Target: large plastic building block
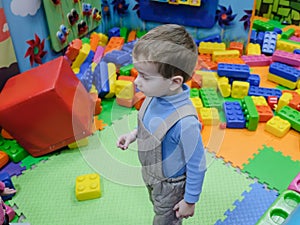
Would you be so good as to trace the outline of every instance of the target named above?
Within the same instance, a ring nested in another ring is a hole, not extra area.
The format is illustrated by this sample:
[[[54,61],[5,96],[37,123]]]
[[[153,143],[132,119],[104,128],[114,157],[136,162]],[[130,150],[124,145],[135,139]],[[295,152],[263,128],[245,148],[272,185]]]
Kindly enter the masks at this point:
[[[216,62],[217,63],[227,63],[231,64],[229,63],[234,64],[245,64],[245,62],[240,58],[231,58],[225,57],[221,57],[217,59]]]
[[[288,39],[292,41],[300,42],[300,37],[293,36]]]
[[[104,61],[108,63],[111,62],[115,64],[120,67],[125,65],[132,64],[132,58],[130,53],[125,51],[119,50],[112,50],[106,54],[103,58],[103,62]]]
[[[102,61],[101,62],[97,64],[94,70],[93,75],[93,82],[98,92],[99,97],[102,98],[107,95],[110,91],[109,88],[110,88],[109,84],[109,80],[108,67],[106,62]]]
[[[298,70],[288,65],[282,63],[276,62],[275,62],[271,64],[269,68],[269,72],[273,74],[281,77],[285,79],[289,80],[293,82],[298,82],[296,81],[300,80],[300,70]]]
[[[202,107],[203,109],[203,104],[200,98],[198,97],[193,97],[195,98],[190,98],[190,99],[198,114],[200,114],[200,111]]]
[[[270,65],[272,60],[271,59],[270,57],[266,56],[263,54],[261,55],[244,55],[241,57],[245,63],[249,66],[266,66]]]
[[[115,64],[111,63],[109,63],[107,64],[108,70],[109,87],[109,93],[104,97],[107,98],[112,98],[115,94],[115,83],[117,79],[116,67]]]
[[[239,102],[237,101],[233,101],[231,102],[224,102],[223,104],[223,108],[225,113],[226,121],[226,127],[229,128],[244,128],[245,126],[246,120],[245,122],[244,114],[242,110],[242,108]]]
[[[9,140],[4,142],[0,140],[0,150],[3,151],[9,156],[10,160],[16,163],[19,162],[25,158],[28,154],[28,152],[23,149],[16,141],[17,140]]]
[[[235,59],[233,58],[239,58],[240,54],[241,53],[237,50],[225,50],[223,51],[214,51],[212,54],[212,59],[213,61],[217,61],[218,59],[224,57],[231,58]]]
[[[295,29],[291,28],[287,30],[286,29],[283,33],[282,31],[281,38],[286,39],[288,39],[294,35],[295,31]]]
[[[279,39],[277,42],[276,48],[277,50],[281,50],[289,52],[293,52],[295,49],[299,49],[300,48],[300,44],[299,44],[296,42],[290,41],[283,39]]]
[[[218,89],[223,97],[229,97],[231,94],[231,85],[229,83],[229,79],[226,77],[222,77],[218,79]]]
[[[108,42],[108,38],[109,40],[108,36],[102,33],[98,33],[99,38],[99,42],[98,45],[101,46],[106,46]]]
[[[215,108],[220,109],[222,105],[222,101],[218,95],[215,89],[213,88],[201,88],[199,92],[203,103],[204,107],[210,108],[214,107]]]
[[[113,36],[115,37],[111,37],[109,41],[106,46],[104,53],[105,56],[108,52],[115,50],[121,50],[123,46],[124,42],[125,41],[123,37],[117,37]]]
[[[211,54],[215,51],[224,51],[226,50],[226,46],[225,43],[221,43],[207,42],[201,42],[198,48],[198,52],[201,54]]]
[[[258,44],[249,43],[247,47],[247,55],[261,55],[261,46]]]
[[[284,119],[290,122],[291,123],[291,127],[297,131],[300,132],[300,112],[288,106],[284,106],[285,107],[281,107],[283,108],[279,110],[278,115],[279,116],[283,119]]]
[[[290,101],[288,105],[292,108],[296,110],[300,111],[300,94],[296,94],[294,95],[293,96],[293,97]]]
[[[102,46],[98,46],[96,49],[93,60],[94,63],[98,63],[100,62],[102,58],[104,53],[104,49],[106,49]]]
[[[249,96],[245,96],[241,103],[242,105],[242,107],[246,121],[246,128],[251,131],[252,131],[256,130],[258,125],[259,119],[259,115],[257,111],[256,107],[251,97]]]
[[[52,152],[73,142],[77,139],[80,139],[90,135],[92,120],[94,109],[90,96],[75,75],[67,61],[62,56],[58,58],[12,78],[7,82],[0,96],[0,126],[6,129],[17,141],[24,149],[34,156],[38,156]],[[22,117],[18,116],[22,111]]]
[[[129,32],[127,27],[121,27],[120,30],[120,37],[123,37],[126,43],[127,40],[128,34],[128,32]]]
[[[262,46],[265,34],[265,32],[261,31],[260,32],[259,31],[257,35],[257,39],[256,43],[260,45],[261,46]]]
[[[219,122],[220,121],[219,118],[218,110],[215,108],[201,108],[200,110],[200,114],[202,121],[204,125],[217,125]]]
[[[287,64],[293,66],[299,66],[300,64],[300,55],[289,52],[284,51],[280,50],[276,50],[272,56],[272,60],[275,62],[279,62]]]
[[[222,63],[218,64],[218,75],[221,76],[225,76],[229,78],[239,79],[243,79],[247,80],[250,74],[250,69],[248,65],[233,64],[229,64]]]
[[[97,174],[86,174],[88,175],[83,175],[76,177],[76,188],[75,186],[76,191],[75,192],[77,200],[81,200],[79,201],[93,199],[101,197],[100,180],[100,176]]]
[[[268,79],[269,80],[276,83],[281,85],[290,89],[295,89],[297,86],[298,80],[297,82],[293,82],[280,76],[272,74],[273,73],[268,73],[267,77]]]
[[[250,86],[248,94],[250,96],[263,96],[267,99],[270,96],[275,96],[279,99],[282,94],[283,93],[279,90],[274,88],[267,88],[252,86]]]
[[[90,36],[90,41],[91,51],[95,52],[98,46],[98,44],[100,40],[100,38],[98,34],[94,32],[94,34],[93,32]]]
[[[274,115],[273,116],[273,112],[269,105],[256,105],[256,108],[259,115],[259,122],[266,122],[271,119]]]
[[[295,54],[300,54],[300,49],[296,49],[292,52]]]
[[[248,95],[249,88],[250,84],[248,82],[238,81],[233,81],[232,84],[231,97],[234,98],[241,99]]]
[[[300,203],[300,195],[296,192],[290,190],[286,190],[279,196],[271,206],[265,213],[257,223],[256,225],[274,225],[283,224],[283,223],[288,217],[296,208]]]
[[[272,134],[277,137],[282,137],[286,135],[290,129],[291,125],[287,120],[282,119],[278,116],[274,116],[268,121],[267,122],[265,126],[265,131],[266,131]]]
[[[80,50],[82,46],[82,41],[79,39],[75,39],[71,42],[70,42],[66,51],[65,55],[69,60],[74,61],[78,55]]]
[[[0,181],[1,181],[6,185],[4,186],[12,189],[16,189],[15,188],[8,173],[6,172],[1,172],[0,175]],[[12,194],[5,196],[1,196],[2,200],[5,201],[10,199],[16,194]]]
[[[278,102],[276,109],[277,112],[284,106],[288,105],[290,101],[293,97],[294,96],[290,93],[286,92],[285,91],[279,99]]]
[[[197,88],[191,88],[190,91],[190,98],[199,98],[199,89]]]
[[[26,170],[26,167],[23,166],[23,167],[20,166],[21,162],[17,163],[9,162],[8,164],[4,166],[1,170],[1,172],[7,172],[11,178],[13,176],[18,176],[22,174],[22,171]]]
[[[253,101],[256,106],[261,105],[267,106],[268,104],[266,100],[263,96],[251,96],[251,97]]]
[[[135,44],[137,41],[135,40],[133,41],[124,43],[123,48],[122,46],[122,51],[125,51],[131,53]]]
[[[115,83],[116,87],[115,88],[116,97],[118,98],[130,100],[133,99],[135,91],[134,90],[134,85],[132,81],[122,80],[117,80]]]
[[[242,42],[230,42],[229,47],[230,50],[238,50],[240,54],[240,56],[244,54],[243,53],[244,46]]]
[[[130,76],[131,75],[130,72],[133,67],[134,67],[133,64],[128,64],[130,65],[122,66],[119,70],[119,74],[122,75]]]
[[[247,80],[247,81],[250,85],[251,86],[259,86],[260,82],[260,76],[256,74],[250,74]]]
[[[120,28],[118,27],[115,27],[111,28],[108,32],[108,38],[116,37],[120,37]]]
[[[288,187],[288,190],[292,190],[298,192],[300,195],[300,185],[299,187],[300,181],[300,172],[292,181]]]
[[[73,61],[72,66],[72,70],[75,72],[73,73],[78,73],[80,71],[80,67],[81,65],[85,60],[89,54],[91,48],[89,44],[83,44],[80,50],[79,49],[79,53],[75,60]]]
[[[252,30],[250,36],[250,43],[256,43],[257,39],[257,31],[256,30]]]
[[[259,20],[254,20],[253,25],[253,29],[255,29],[259,31],[270,31],[274,30],[274,26],[270,24],[269,24],[266,22]]]
[[[272,55],[276,49],[277,35],[277,33],[276,32],[272,32],[266,31],[268,32],[265,32],[264,40],[262,46],[261,52],[267,55]]]
[[[0,168],[4,167],[8,162],[9,161],[9,157],[8,156],[4,151],[0,151],[0,164]],[[0,150],[1,150],[1,139],[0,141]]]
[[[298,205],[288,217],[284,222],[283,225],[296,225],[300,224],[300,205]]]
[[[199,39],[198,38],[199,43],[204,42],[215,42],[220,43],[222,42],[221,38],[222,37],[218,34],[214,35],[211,35],[207,37]]]
[[[215,90],[217,89],[218,81],[218,76],[216,72],[208,71],[196,70],[194,74],[194,76],[200,76],[201,83],[201,87],[204,88],[214,88]]]

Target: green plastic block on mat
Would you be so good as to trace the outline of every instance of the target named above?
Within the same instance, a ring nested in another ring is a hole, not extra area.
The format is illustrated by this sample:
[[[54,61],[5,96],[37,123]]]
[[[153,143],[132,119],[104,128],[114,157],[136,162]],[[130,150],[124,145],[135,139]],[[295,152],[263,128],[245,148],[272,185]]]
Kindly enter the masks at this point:
[[[199,89],[195,88],[191,88],[190,91],[190,98],[199,97]]]
[[[249,164],[244,164],[243,172],[247,172],[251,178],[257,178],[259,182],[267,184],[270,189],[276,189],[281,193],[286,190],[289,185],[299,172],[300,166],[300,161],[294,161],[289,157],[283,156],[281,152],[275,152],[272,147],[268,147],[264,145],[263,149],[260,149],[258,154],[254,154],[254,158],[249,160]]]
[[[269,23],[259,20],[254,20],[253,24],[253,28],[257,29],[255,30],[264,31],[272,31],[274,30],[274,26],[271,24],[267,24]]]
[[[0,150],[3,151],[9,156],[10,160],[16,163],[19,162],[27,156],[30,154],[28,152],[24,150],[24,148],[19,145],[16,141],[17,140],[6,140],[2,137],[0,135]]]
[[[300,112],[294,109],[289,106],[283,106],[279,111],[277,115],[283,119],[284,119],[290,122],[292,128],[299,132],[300,132]]]
[[[222,99],[218,94],[214,88],[201,88],[199,91],[202,101],[204,106],[210,108],[215,108],[219,109],[222,108]]]
[[[288,190],[286,190],[280,195],[265,213],[260,219],[257,223],[256,225],[275,225],[282,224],[295,209],[300,203],[300,194],[294,191]]]
[[[130,65],[122,66],[119,71],[120,75],[130,76],[130,72],[133,67],[134,67],[133,64],[128,64]]]
[[[259,115],[255,105],[251,97],[252,96],[245,96],[241,103],[246,121],[246,125],[247,129],[251,131],[255,131],[257,128],[259,121]]]
[[[128,28],[124,27],[121,27],[120,30],[120,37],[123,37],[126,43],[127,40],[128,34],[129,33]]]

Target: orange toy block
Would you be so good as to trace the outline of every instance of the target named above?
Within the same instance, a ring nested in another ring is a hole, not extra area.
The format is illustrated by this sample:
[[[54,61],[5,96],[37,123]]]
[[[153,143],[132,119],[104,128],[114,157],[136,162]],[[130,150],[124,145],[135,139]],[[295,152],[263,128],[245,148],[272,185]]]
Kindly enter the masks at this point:
[[[0,151],[0,168],[1,168],[7,164],[9,160],[9,157],[5,152],[1,151],[1,148]]]
[[[259,122],[266,122],[274,116],[273,113],[273,112],[270,106],[268,105],[256,105],[256,108],[259,115]]]
[[[102,99],[98,98],[98,94],[94,92],[95,93],[90,93],[90,95],[95,106],[94,111],[94,115],[99,115],[102,111],[101,100]]]
[[[134,68],[133,67],[130,71],[130,75],[136,78],[138,75],[138,71]]]
[[[124,80],[134,82],[135,78],[136,77],[130,76],[120,76],[119,75],[118,80]]]
[[[90,36],[90,43],[91,49],[94,53],[95,52],[98,46],[98,44],[100,40],[100,38],[98,34],[96,33],[92,33]]]
[[[134,106],[136,110],[139,110],[146,96],[141,92],[137,92],[136,94],[135,92],[134,99]]]
[[[62,56],[18,75],[9,79],[2,91],[0,95],[0,126],[9,132],[18,142],[21,146],[33,156],[40,156],[52,152],[91,134],[92,123],[94,108],[92,100],[89,94],[73,72],[66,59]]]
[[[65,56],[72,61],[74,61],[78,55],[80,50],[82,46],[82,41],[79,39],[75,39],[71,42],[70,42],[66,51]]]
[[[136,40],[136,32],[137,31],[133,30],[129,32],[131,33],[128,34],[127,42],[130,42]]]
[[[106,47],[105,46],[104,55],[109,52],[115,50],[121,50],[123,46],[124,42],[124,38],[122,37],[111,37]]]
[[[1,135],[3,138],[13,140],[14,138],[4,129],[1,130]]]
[[[245,64],[245,62],[240,58],[233,58],[221,57],[217,59],[216,58],[216,63],[222,63],[237,64]]]
[[[198,74],[194,73],[191,80],[191,88],[199,88],[197,89],[201,88],[202,84],[202,76],[201,76]]]
[[[243,46],[244,48],[243,43],[239,42],[230,42],[229,46],[229,50],[238,50],[240,52],[240,56],[244,55],[243,54]]]

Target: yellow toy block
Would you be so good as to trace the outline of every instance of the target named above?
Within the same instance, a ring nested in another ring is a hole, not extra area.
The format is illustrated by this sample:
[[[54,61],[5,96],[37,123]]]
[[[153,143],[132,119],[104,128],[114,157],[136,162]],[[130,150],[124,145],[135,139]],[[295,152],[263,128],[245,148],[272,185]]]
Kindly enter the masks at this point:
[[[247,55],[261,55],[261,48],[259,44],[257,44],[249,43],[247,47]]]
[[[85,43],[84,43],[81,48],[78,55],[72,64],[71,68],[72,68],[73,71],[76,75],[79,72],[81,64],[82,64],[88,55],[91,49],[90,45]]]
[[[79,201],[93,199],[101,197],[100,181],[100,177],[98,174],[94,173],[95,174],[89,174],[83,175],[76,177],[75,193],[77,200],[81,200]]]
[[[218,77],[217,72],[213,72],[207,71],[197,70],[196,72],[195,70],[195,75],[197,75],[201,76],[201,87],[204,88],[213,88],[217,89],[218,83]]]
[[[169,0],[168,3],[171,4],[176,4],[177,5],[179,0]]]
[[[298,79],[297,88],[298,89],[300,89],[300,81]]]
[[[110,92],[104,97],[107,98],[112,98],[115,94],[115,86],[116,86],[115,84],[117,79],[116,68],[115,64],[113,63],[109,63],[107,64],[108,68],[108,74],[109,82]]]
[[[203,108],[203,104],[201,99],[198,97],[194,97],[196,98],[190,98],[190,99],[198,114],[200,114],[200,109]]]
[[[295,49],[299,49],[300,47],[300,45],[290,42],[289,42],[282,40],[278,40],[276,43],[276,50],[282,50],[288,52],[293,52]]]
[[[266,97],[260,96],[251,96],[251,97],[253,101],[256,106],[267,106],[268,104],[265,98]]]
[[[219,117],[218,110],[215,108],[202,108],[200,109],[200,113],[202,120],[203,124],[206,125],[217,125],[219,122]]]
[[[179,5],[180,4],[189,5],[190,4],[190,0],[178,0]]]
[[[214,51],[212,55],[212,59],[214,62],[221,58],[225,58],[223,57],[230,58],[239,58],[240,56],[240,52],[237,50],[225,50],[223,51]]]
[[[284,106],[288,105],[290,101],[291,100],[293,99],[293,95],[290,93],[283,93],[279,99],[278,102],[276,109],[277,112]]]
[[[72,149],[73,149],[86,146],[88,145],[88,138],[84,138],[82,139],[81,139],[68,145],[69,148]]]
[[[295,91],[296,92],[300,95],[300,86],[298,90],[297,88]]]
[[[218,88],[220,92],[223,97],[229,97],[231,94],[231,85],[229,83],[229,79],[226,77],[222,77],[218,79]]]
[[[201,4],[201,0],[190,0],[190,5],[193,6],[200,6]]]
[[[200,42],[198,49],[199,53],[202,54],[211,54],[215,51],[224,51],[226,50],[226,46],[225,43],[206,42]]]
[[[291,89],[295,89],[297,86],[297,82],[293,82],[289,80],[283,78],[279,76],[275,75],[271,73],[270,72],[267,76],[267,79],[271,81],[279,84],[283,86]]]
[[[231,96],[233,98],[241,99],[248,95],[248,93],[250,85],[248,82],[238,81],[233,81],[232,85]]]
[[[99,42],[98,45],[103,46],[107,45],[108,41],[108,36],[104,35],[106,34],[100,33],[98,34],[99,38]]]
[[[115,93],[117,98],[124,99],[128,100],[133,99],[134,95],[134,85],[132,81],[122,80],[116,80],[115,85]]]
[[[283,119],[278,116],[274,116],[266,123],[265,127],[265,131],[266,131],[272,134],[277,137],[283,137],[289,130],[291,126],[291,124],[287,121]]]

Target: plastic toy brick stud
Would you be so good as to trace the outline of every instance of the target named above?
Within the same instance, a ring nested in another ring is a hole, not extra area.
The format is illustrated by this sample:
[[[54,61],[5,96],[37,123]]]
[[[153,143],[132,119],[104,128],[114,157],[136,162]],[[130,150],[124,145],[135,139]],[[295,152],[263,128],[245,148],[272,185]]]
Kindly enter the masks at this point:
[[[247,129],[251,131],[255,131],[257,128],[259,120],[259,115],[257,111],[256,107],[251,97],[249,96],[245,96],[241,103],[242,103],[242,107],[246,120],[246,125]]]
[[[68,21],[72,27],[79,19],[79,15],[77,11],[75,11],[77,10],[73,8],[67,15]]]
[[[297,131],[300,132],[300,112],[288,106],[284,106],[279,110],[278,115],[279,116],[283,119],[284,119],[290,122],[291,123],[291,127]]]
[[[87,175],[83,175],[76,177],[76,180],[75,193],[77,200],[83,201],[81,200],[87,200],[91,199],[100,198],[101,197],[100,180],[100,176],[97,174],[85,174]]]
[[[288,187],[288,190],[292,190],[298,192],[300,195],[300,172],[293,180]]]
[[[277,137],[282,137],[287,134],[290,129],[291,125],[289,122],[277,116],[274,116],[266,123],[265,130],[266,131],[272,134]]]
[[[92,13],[92,8],[91,4],[87,3],[82,3],[82,12],[84,16],[90,16]]]
[[[262,53],[266,54],[267,55],[272,55],[274,52],[276,48],[277,34],[276,32],[272,32],[266,31],[268,32],[265,32],[264,40],[262,46]]]
[[[226,118],[226,124],[227,128],[244,128],[246,123],[242,109],[242,108],[239,102],[237,101],[233,101],[231,102],[224,102],[223,105],[224,110]]]

